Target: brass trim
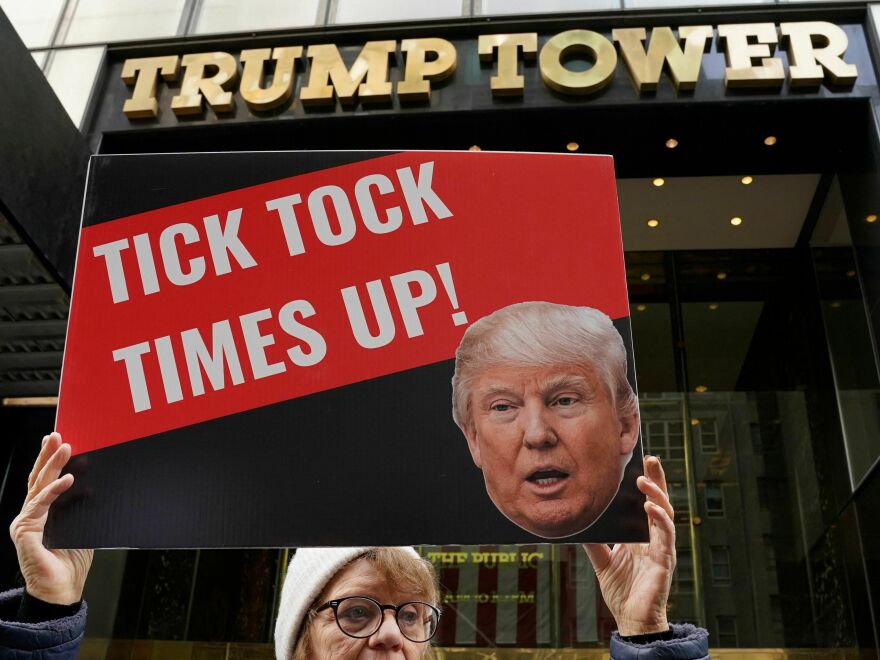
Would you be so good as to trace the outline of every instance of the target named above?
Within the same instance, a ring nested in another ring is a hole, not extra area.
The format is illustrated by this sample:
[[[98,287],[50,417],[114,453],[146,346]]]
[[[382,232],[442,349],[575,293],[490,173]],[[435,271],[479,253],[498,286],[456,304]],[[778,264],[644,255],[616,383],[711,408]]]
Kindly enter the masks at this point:
[[[4,397],[2,400],[2,407],[56,407],[58,403],[58,396],[24,396],[22,397]]]

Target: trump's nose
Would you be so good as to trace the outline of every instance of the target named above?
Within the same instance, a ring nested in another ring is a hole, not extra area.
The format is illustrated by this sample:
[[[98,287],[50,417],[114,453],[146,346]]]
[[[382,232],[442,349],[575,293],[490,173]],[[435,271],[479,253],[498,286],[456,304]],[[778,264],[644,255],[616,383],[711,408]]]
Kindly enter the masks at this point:
[[[544,406],[536,404],[528,404],[523,407],[520,415],[522,426],[523,445],[531,449],[535,449],[556,446],[558,438],[550,421],[548,412]]]

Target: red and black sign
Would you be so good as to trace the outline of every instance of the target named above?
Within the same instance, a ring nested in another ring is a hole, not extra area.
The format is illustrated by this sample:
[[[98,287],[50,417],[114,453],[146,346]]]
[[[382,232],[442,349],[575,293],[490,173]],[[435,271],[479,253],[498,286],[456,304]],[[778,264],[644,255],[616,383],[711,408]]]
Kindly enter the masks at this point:
[[[428,152],[274,152],[93,157],[90,165],[56,426],[73,448],[74,487],[53,511],[47,536],[53,545],[72,547],[219,547],[501,542],[531,542],[536,538],[505,519],[492,504],[460,430],[451,419],[451,382],[456,348],[469,324],[507,305],[534,300],[597,308],[612,318],[627,347],[632,382],[632,352],[612,161],[609,157],[539,154]],[[641,451],[637,445],[617,497],[603,516],[577,538],[610,541],[644,540],[647,531],[634,478],[640,473]]]

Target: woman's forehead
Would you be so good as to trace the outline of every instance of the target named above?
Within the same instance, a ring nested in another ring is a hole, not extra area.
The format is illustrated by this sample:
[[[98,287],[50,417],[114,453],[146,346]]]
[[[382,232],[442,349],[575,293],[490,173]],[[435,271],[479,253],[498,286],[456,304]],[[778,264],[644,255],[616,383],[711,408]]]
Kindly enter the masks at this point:
[[[339,571],[330,581],[324,591],[326,598],[340,598],[352,595],[363,595],[379,599],[395,601],[419,596],[419,594],[414,594],[408,589],[404,589],[399,585],[392,584],[378,567],[372,562],[365,558],[360,558]]]

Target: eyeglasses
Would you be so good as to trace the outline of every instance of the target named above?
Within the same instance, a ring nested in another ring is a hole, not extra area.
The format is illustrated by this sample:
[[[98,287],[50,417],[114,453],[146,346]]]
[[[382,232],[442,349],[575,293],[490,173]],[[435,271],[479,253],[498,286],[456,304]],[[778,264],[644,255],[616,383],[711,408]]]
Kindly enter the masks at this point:
[[[414,642],[421,643],[429,641],[434,635],[438,626],[440,611],[430,604],[418,601],[410,601],[400,605],[382,604],[372,598],[361,596],[351,596],[326,602],[315,609],[318,613],[332,607],[339,630],[349,636],[355,638],[367,638],[376,633],[384,621],[384,610],[394,610],[396,623],[404,637]]]

